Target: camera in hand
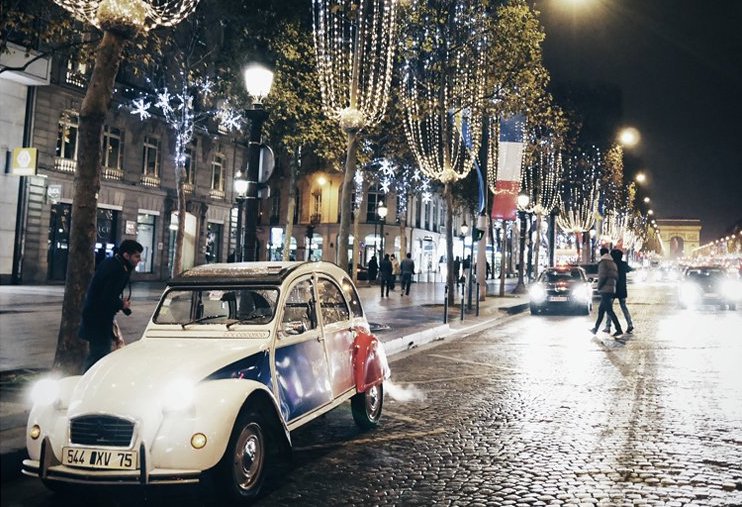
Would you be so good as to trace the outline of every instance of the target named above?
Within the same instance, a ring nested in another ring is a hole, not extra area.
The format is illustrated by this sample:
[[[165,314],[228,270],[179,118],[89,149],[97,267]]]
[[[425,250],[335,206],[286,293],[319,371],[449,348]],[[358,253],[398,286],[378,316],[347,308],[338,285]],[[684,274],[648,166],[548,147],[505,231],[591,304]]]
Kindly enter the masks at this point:
[[[127,316],[131,315],[132,311],[130,308],[123,308],[122,311],[123,314]]]

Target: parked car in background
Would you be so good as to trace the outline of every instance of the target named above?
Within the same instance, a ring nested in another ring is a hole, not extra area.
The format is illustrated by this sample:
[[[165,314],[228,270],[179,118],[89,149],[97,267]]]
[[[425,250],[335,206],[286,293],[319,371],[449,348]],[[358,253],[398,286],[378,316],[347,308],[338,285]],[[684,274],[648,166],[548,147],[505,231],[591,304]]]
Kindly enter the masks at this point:
[[[216,492],[232,501],[249,501],[259,494],[267,469],[278,455],[291,446],[290,432],[350,399],[353,418],[362,429],[375,428],[382,414],[383,382],[390,374],[383,346],[371,333],[354,284],[338,266],[325,262],[203,264],[171,280],[140,340],[104,357],[82,376],[41,380],[34,388],[26,439],[29,458],[23,461],[22,473],[39,478],[52,489],[82,485],[135,486],[196,483],[212,477]]]
[[[736,310],[736,306],[742,295],[742,283],[738,278],[730,274],[725,268],[717,266],[697,266],[686,268],[683,279],[678,287],[678,298],[681,308],[696,307],[703,305],[717,305],[722,309]]]
[[[530,308],[531,314],[537,314],[547,310],[561,309],[576,310],[583,314],[589,314],[592,309],[592,289],[583,268],[575,266],[549,267],[541,273],[537,281],[529,290]]]

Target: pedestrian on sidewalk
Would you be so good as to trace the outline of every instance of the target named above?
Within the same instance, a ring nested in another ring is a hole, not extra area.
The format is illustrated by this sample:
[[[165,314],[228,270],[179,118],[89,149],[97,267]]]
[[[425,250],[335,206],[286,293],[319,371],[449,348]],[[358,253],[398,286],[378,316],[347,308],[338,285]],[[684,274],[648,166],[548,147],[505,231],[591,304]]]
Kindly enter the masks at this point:
[[[111,351],[118,338],[114,332],[114,317],[120,310],[126,315],[131,315],[130,286],[129,293],[126,297],[122,295],[130,280],[130,276],[140,261],[143,248],[142,244],[130,239],[122,241],[115,255],[104,260],[98,267],[87,290],[82,315],[81,324],[78,335],[83,339],[89,342],[89,353],[84,363],[83,372],[88,370],[92,365]]]
[[[396,258],[395,254],[391,254],[390,259],[392,266],[391,290],[395,290],[395,288],[397,277],[401,274],[400,261]]]
[[[392,273],[393,269],[389,254],[385,254],[384,257],[380,263],[379,270],[379,274],[381,290],[381,296],[383,299],[384,296],[388,297],[391,284],[392,284]]]
[[[458,288],[460,273],[461,262],[459,256],[456,256],[454,260],[453,265],[454,279],[457,286]]]
[[[628,308],[626,304],[627,294],[627,273],[634,270],[626,262],[622,260],[623,252],[618,249],[613,249],[610,254],[617,266],[618,270],[618,279],[614,299],[618,299],[620,307],[625,318],[627,327],[626,332],[632,333],[634,328],[631,316]],[[611,329],[611,321],[608,320],[603,331],[609,333]]]
[[[415,265],[411,258],[411,254],[407,252],[406,257],[402,262],[400,266],[402,282],[401,292],[400,295],[409,295],[410,288],[413,276],[415,272]]]
[[[601,300],[597,319],[594,327],[589,330],[593,335],[597,333],[603,318],[607,312],[608,318],[615,324],[616,332],[612,335],[617,338],[623,334],[620,324],[613,310],[613,298],[616,291],[616,286],[618,278],[618,267],[609,253],[609,249],[603,246],[600,250],[600,260],[598,264],[598,285],[597,289],[601,296]]]
[[[373,284],[376,280],[377,275],[379,267],[377,260],[376,255],[373,255],[369,261],[367,266],[368,270],[368,278],[369,284]]]

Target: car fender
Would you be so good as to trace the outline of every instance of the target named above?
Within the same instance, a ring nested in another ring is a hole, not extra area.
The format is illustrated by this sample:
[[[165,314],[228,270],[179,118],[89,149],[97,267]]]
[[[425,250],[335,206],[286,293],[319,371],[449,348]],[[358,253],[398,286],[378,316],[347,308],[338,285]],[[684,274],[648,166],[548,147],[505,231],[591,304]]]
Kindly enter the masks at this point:
[[[356,328],[353,352],[353,364],[354,382],[358,393],[364,392],[369,388],[382,382],[390,376],[390,371],[383,345],[375,336],[369,333],[364,328]]]
[[[282,419],[273,395],[264,384],[253,380],[241,379],[221,379],[202,382],[198,385],[191,405],[184,410],[166,413],[149,453],[152,467],[171,469],[185,468],[205,470],[214,467],[223,456],[231,436],[234,424],[243,407],[249,409],[254,403],[262,412],[273,411],[267,417],[275,420],[282,430],[276,433],[285,437],[290,446],[290,436],[285,423]],[[191,444],[191,438],[196,432],[206,435],[206,445],[200,449],[195,449]]]
[[[74,390],[82,376],[70,376],[58,380],[59,392],[56,402],[44,405],[35,403],[32,407],[27,421],[26,436],[26,445],[29,456],[32,460],[39,460],[41,453],[41,445],[44,438],[48,437],[53,448],[60,449],[67,441],[67,430],[68,426],[67,409]],[[34,439],[30,437],[32,426],[39,425],[40,433],[38,438]]]

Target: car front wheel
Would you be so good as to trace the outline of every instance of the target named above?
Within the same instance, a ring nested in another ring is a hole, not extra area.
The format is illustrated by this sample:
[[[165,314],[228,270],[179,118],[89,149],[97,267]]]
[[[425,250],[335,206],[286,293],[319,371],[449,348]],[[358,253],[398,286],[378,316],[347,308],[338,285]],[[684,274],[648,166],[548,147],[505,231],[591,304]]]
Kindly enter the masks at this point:
[[[351,407],[354,420],[359,427],[365,431],[377,427],[381,417],[383,402],[383,384],[380,384],[370,387],[365,392],[355,394],[351,399]]]
[[[252,412],[247,412],[240,415],[237,420],[227,449],[221,463],[219,477],[222,487],[220,492],[233,501],[243,502],[255,499],[259,494],[265,478],[267,465],[268,428],[264,420],[259,414]]]

